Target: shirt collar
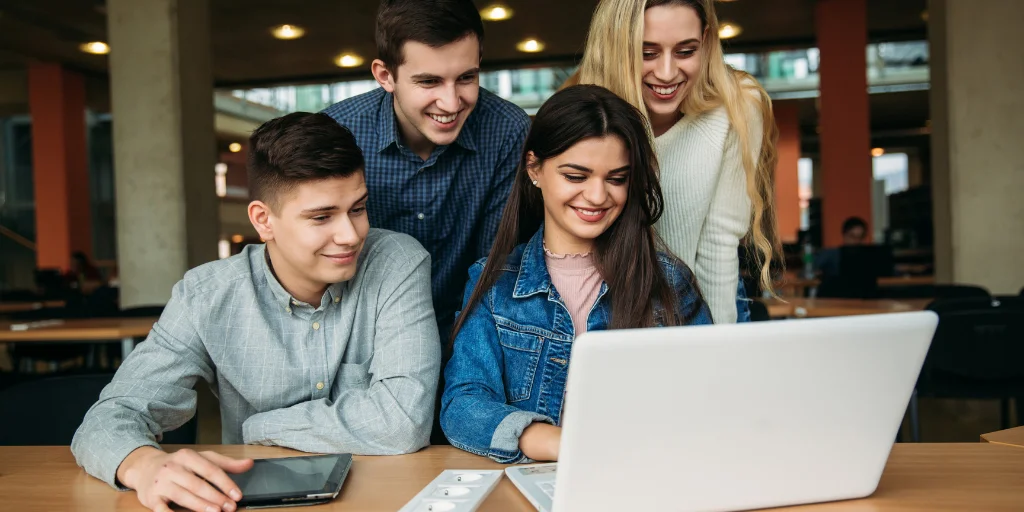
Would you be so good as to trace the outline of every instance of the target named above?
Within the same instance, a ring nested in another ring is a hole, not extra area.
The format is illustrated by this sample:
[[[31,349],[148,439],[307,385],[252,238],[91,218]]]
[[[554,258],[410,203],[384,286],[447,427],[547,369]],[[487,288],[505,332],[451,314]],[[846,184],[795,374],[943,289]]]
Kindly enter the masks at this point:
[[[382,152],[393,144],[400,145],[399,126],[395,117],[394,104],[394,95],[386,91],[382,98],[377,120],[378,127],[376,141],[377,153]],[[476,138],[471,127],[476,126],[476,111],[479,106],[479,102],[467,119],[454,143],[464,149],[475,152],[477,151],[477,143]]]
[[[284,289],[274,274],[270,263],[269,252],[265,243],[259,251],[258,259],[262,268],[269,287],[276,301],[283,305],[284,309],[289,312],[292,306],[298,304],[305,304],[292,296],[288,291]],[[328,286],[326,294],[326,299],[322,298],[321,304],[311,304],[310,306],[317,308],[324,304],[340,302],[345,282],[338,282]]]
[[[513,297],[522,298],[542,292],[547,293],[551,288],[551,279],[544,259],[543,240],[543,234],[544,230],[542,226],[526,245],[522,253],[520,267],[513,293]]]

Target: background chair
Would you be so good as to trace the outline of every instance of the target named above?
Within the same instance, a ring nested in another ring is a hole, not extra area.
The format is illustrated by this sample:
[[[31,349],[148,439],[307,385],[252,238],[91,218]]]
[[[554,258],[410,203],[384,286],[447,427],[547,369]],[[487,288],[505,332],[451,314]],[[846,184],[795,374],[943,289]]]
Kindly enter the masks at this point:
[[[1011,297],[1004,299],[990,299],[986,298],[938,300],[927,307],[939,315],[939,323],[912,398],[910,410],[912,437],[915,442],[920,440],[918,409],[918,398],[998,399],[1001,403],[1001,429],[1009,428],[1009,399],[1017,399],[1017,423],[1024,423],[1024,353],[1024,299]]]
[[[70,445],[74,434],[88,410],[97,400],[102,390],[112,379],[113,373],[100,373],[43,378],[16,384],[0,391],[0,445],[7,446]],[[197,433],[197,417],[193,418],[176,430],[165,433],[161,442],[165,444],[195,444]]]

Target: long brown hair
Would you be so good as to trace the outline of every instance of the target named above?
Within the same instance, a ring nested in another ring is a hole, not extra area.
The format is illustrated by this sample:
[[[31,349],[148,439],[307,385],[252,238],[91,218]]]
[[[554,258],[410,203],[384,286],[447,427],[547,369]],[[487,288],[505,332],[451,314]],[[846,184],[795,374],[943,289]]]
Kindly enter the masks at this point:
[[[700,19],[704,33],[701,49],[701,70],[681,106],[682,112],[689,116],[696,116],[721,106],[726,110],[731,126],[738,138],[746,181],[747,195],[751,202],[750,229],[746,238],[749,252],[758,266],[761,288],[773,291],[771,263],[783,264],[775,211],[773,178],[777,160],[776,146],[778,132],[769,95],[752,76],[726,64],[719,35],[719,25],[713,0],[601,0],[594,12],[579,72],[569,79],[566,84],[596,84],[606,87],[628,101],[646,115],[642,91],[644,13],[648,8],[665,5],[677,5],[692,8]],[[751,140],[751,125],[760,124],[761,140]]]
[[[674,289],[664,275],[657,254],[663,245],[652,228],[663,212],[662,192],[657,177],[657,165],[641,113],[634,107],[602,86],[580,85],[561,90],[548,99],[539,110],[528,134],[510,196],[505,207],[495,240],[481,276],[452,331],[453,342],[468,314],[498,279],[508,256],[516,246],[527,242],[542,226],[545,217],[541,190],[532,185],[527,169],[529,153],[536,157],[536,165],[561,154],[583,139],[614,135],[623,142],[629,153],[630,170],[627,175],[627,199],[620,216],[607,230],[595,239],[593,251],[597,268],[607,285],[611,311],[609,325],[610,329],[648,327],[659,321],[668,326],[688,323],[691,318],[680,318]],[[691,273],[690,285],[699,294]],[[662,310],[656,319],[655,303]],[[685,265],[677,259],[676,265]]]

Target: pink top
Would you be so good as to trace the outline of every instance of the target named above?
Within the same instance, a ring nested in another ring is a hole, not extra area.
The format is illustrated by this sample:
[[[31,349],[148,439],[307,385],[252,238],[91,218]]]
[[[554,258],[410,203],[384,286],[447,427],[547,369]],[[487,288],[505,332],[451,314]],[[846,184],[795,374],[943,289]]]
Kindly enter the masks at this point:
[[[603,280],[596,267],[591,253],[583,254],[560,255],[551,252],[545,247],[545,261],[552,282],[569,312],[572,319],[576,337],[587,331],[587,319],[590,312],[597,299]]]

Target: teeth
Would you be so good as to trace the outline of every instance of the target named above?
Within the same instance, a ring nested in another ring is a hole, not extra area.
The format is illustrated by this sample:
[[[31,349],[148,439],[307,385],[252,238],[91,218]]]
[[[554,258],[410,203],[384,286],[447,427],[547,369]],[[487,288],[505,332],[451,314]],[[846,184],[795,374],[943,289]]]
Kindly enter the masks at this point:
[[[445,124],[453,122],[457,118],[457,114],[446,116],[440,116],[432,114],[428,114],[431,118],[441,123],[445,123]]]
[[[590,216],[595,216],[601,213],[600,211],[593,211],[581,209],[577,208],[577,210],[585,215]]]
[[[673,93],[679,87],[679,83],[674,86],[668,87],[651,86],[654,91],[659,94],[666,95]]]

